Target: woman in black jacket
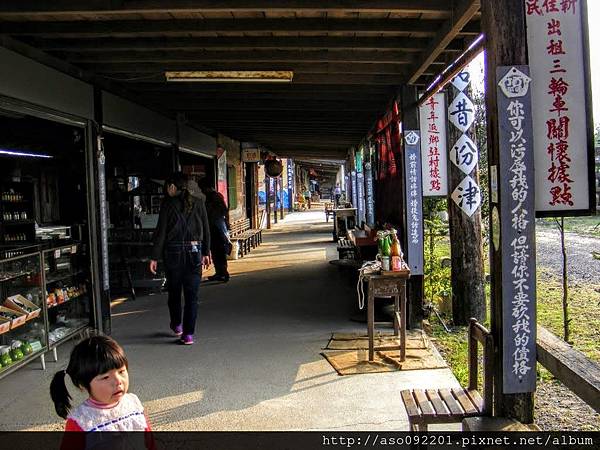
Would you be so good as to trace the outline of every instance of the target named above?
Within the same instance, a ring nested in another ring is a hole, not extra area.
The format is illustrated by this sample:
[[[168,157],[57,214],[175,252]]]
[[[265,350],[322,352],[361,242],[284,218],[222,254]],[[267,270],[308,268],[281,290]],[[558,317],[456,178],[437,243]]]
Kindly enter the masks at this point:
[[[211,236],[211,253],[212,261],[215,267],[215,275],[208,277],[209,280],[216,281],[228,282],[230,277],[228,272],[227,255],[231,250],[231,243],[228,230],[229,226],[229,211],[222,194],[216,191],[212,185],[205,183],[201,186],[206,198],[206,206]]]
[[[188,189],[188,179],[183,173],[175,173],[165,182],[167,194],[161,206],[157,228],[154,235],[154,243],[150,265],[150,272],[156,273],[158,259],[162,259],[165,266],[168,288],[168,303],[170,315],[170,327],[177,336],[181,336],[181,342],[188,345],[192,344],[197,314],[198,296],[202,270],[210,265],[210,231],[206,209],[203,201],[191,195]],[[184,297],[183,321],[182,318],[181,297],[182,289]]]

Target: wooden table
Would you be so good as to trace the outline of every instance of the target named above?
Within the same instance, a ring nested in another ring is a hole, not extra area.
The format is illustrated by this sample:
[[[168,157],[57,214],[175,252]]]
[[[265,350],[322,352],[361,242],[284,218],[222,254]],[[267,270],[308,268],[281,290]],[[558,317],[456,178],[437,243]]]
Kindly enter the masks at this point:
[[[374,361],[374,351],[391,350],[400,350],[400,361],[404,361],[406,357],[406,281],[410,276],[410,270],[406,269],[398,272],[389,271],[385,271],[364,276],[368,283],[367,325],[368,329],[369,353],[369,361]],[[374,347],[374,303],[376,298],[389,298],[394,297],[394,315],[393,319],[394,331],[394,336],[400,336],[400,345],[380,347]]]

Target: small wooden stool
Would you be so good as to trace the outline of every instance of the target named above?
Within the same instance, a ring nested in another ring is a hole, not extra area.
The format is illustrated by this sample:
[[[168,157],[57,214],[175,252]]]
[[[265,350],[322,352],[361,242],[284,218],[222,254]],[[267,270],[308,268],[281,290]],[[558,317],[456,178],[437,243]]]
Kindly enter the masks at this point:
[[[365,278],[368,282],[368,299],[367,307],[368,329],[369,353],[369,361],[374,361],[374,351],[393,350],[400,350],[400,361],[404,361],[406,357],[406,281],[410,276],[410,270],[406,269],[404,270],[395,272],[391,271],[383,271],[378,274],[366,275]],[[394,331],[394,336],[400,336],[400,345],[374,347],[374,328],[375,324],[374,315],[374,306],[375,298],[380,298],[383,297],[394,297],[394,315],[393,319]]]

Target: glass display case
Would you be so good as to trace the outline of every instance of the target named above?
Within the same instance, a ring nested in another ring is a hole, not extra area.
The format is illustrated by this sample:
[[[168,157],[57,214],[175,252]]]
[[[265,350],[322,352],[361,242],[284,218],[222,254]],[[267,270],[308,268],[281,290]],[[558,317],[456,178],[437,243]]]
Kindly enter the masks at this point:
[[[79,243],[75,243],[41,251],[43,255],[45,297],[48,320],[48,345],[51,350],[66,340],[81,332],[90,325],[92,317],[90,295],[91,291],[90,286],[89,259],[84,246]]]
[[[43,356],[47,348],[46,310],[44,306],[43,286],[40,255],[38,251],[31,253],[0,259],[0,377],[5,375],[22,366],[36,357],[41,357],[42,367],[45,367]],[[3,251],[3,255],[14,253]]]

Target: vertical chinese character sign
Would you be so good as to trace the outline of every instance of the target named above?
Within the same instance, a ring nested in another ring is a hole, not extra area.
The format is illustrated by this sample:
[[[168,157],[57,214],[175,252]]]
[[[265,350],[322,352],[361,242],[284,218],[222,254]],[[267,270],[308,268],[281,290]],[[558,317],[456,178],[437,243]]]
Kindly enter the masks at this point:
[[[289,211],[293,211],[294,197],[294,165],[293,160],[288,158],[287,161],[287,175],[288,197],[288,205]]]
[[[536,303],[535,236],[535,193],[533,156],[532,121],[530,80],[527,66],[499,67],[497,71],[498,89],[497,87],[500,154],[499,171],[503,178],[500,184],[501,213],[503,218],[501,225],[502,247],[503,361],[503,393],[522,393],[534,391],[536,378]]]
[[[352,204],[353,208],[357,208],[358,201],[357,188],[357,175],[356,171],[352,171],[351,174],[351,186]]]
[[[452,199],[469,218],[476,212],[481,203],[481,193],[477,182],[470,175],[478,162],[478,150],[475,144],[469,137],[467,133],[475,119],[475,106],[467,95],[463,92],[470,83],[470,75],[466,71],[458,74],[452,82],[454,86],[459,92],[448,108],[448,119],[462,134],[450,149],[450,159],[454,165],[460,169],[465,176],[462,180],[454,189],[451,195]]]
[[[365,183],[366,217],[366,221],[368,225],[373,226],[375,223],[374,199],[373,178],[373,173],[372,164],[368,161],[365,165]]]
[[[447,161],[446,144],[446,118],[445,93],[437,93],[432,96],[419,108],[421,136],[421,147],[423,190],[423,196],[446,196],[448,192]]]
[[[420,142],[419,130],[407,130],[405,136],[405,158],[406,190],[406,206],[408,237],[407,260],[412,275],[423,275],[423,238],[422,215],[422,192]]]
[[[584,15],[586,4],[584,0],[564,0],[558,1],[526,0],[525,7],[527,22],[529,64],[531,69],[533,122],[536,175],[536,211],[546,216],[567,215],[575,211],[588,211],[594,209],[593,198],[589,191],[593,188],[593,145],[591,120],[586,111],[590,111],[591,93],[589,86],[589,66],[584,48]]]

